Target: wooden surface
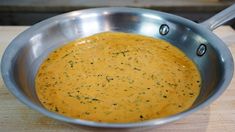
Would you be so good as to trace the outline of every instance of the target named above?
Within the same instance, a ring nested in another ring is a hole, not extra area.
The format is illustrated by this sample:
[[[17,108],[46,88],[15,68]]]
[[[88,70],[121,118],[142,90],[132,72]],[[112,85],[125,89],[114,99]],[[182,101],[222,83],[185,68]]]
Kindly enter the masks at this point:
[[[152,132],[159,131],[181,132],[185,131],[186,132],[190,131],[201,132],[235,132],[235,77],[234,77],[229,87],[222,96],[209,106],[181,120],[163,126],[150,128],[135,129],[134,131],[143,131],[143,130]],[[19,132],[32,131],[54,131],[58,132],[73,131],[80,131],[84,132],[91,131],[104,131],[99,129],[89,129],[85,127],[71,125],[51,119],[29,108],[20,102],[12,95],[8,91],[3,83],[1,76],[0,79],[0,132],[8,132],[15,131]],[[0,58],[5,48],[15,36],[27,28],[28,27],[0,27]],[[234,57],[235,57],[235,31],[229,27],[219,27],[215,32],[229,47]],[[109,129],[105,131],[110,131]],[[125,131],[130,131],[129,129]]]

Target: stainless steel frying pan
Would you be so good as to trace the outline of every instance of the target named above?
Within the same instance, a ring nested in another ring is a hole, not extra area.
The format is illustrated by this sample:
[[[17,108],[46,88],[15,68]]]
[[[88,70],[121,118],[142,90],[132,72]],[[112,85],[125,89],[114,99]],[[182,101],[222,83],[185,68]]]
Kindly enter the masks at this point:
[[[2,58],[1,68],[3,80],[11,93],[16,96],[16,98],[31,108],[49,117],[70,123],[89,126],[102,127],[123,128],[159,125],[174,121],[184,117],[208,105],[222,94],[229,84],[232,78],[234,67],[233,60],[230,51],[222,41],[210,31],[231,19],[235,18],[235,4],[213,17],[202,23],[198,24],[184,18],[177,16],[161,12],[143,9],[119,7],[103,8],[98,8],[71,12],[54,17],[41,22],[29,28],[14,39],[7,48]],[[112,31],[125,32],[145,35],[166,40],[179,48],[190,58],[195,62],[200,72],[202,79],[201,91],[199,96],[191,108],[181,113],[164,118],[132,123],[101,123],[66,117],[46,110],[40,103],[35,93],[34,82],[34,78],[39,66],[48,54],[50,52],[54,49],[64,44],[77,38],[88,36],[105,31]]]

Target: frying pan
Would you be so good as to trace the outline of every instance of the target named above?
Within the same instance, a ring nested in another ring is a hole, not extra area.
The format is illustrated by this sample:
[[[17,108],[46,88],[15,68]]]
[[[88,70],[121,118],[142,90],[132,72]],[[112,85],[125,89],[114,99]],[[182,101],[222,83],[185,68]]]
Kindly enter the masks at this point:
[[[233,76],[234,64],[230,51],[222,41],[210,31],[214,29],[235,17],[235,5],[232,6],[203,22],[198,24],[184,18],[177,16],[157,11],[136,8],[116,7],[91,9],[76,11],[53,17],[34,25],[16,37],[9,45],[6,49],[2,58],[1,69],[4,82],[9,91],[19,100],[31,108],[49,117],[62,121],[74,124],[97,127],[116,128],[126,128],[147,126],[160,125],[175,121],[184,117],[208,105],[222,94],[228,86]],[[34,81],[35,75],[39,67],[42,62],[50,52],[62,45],[77,38],[81,38],[105,31],[109,31],[133,33],[162,39],[167,41],[179,48],[196,64],[200,72],[202,79],[201,89],[200,94],[192,106],[192,107],[180,113],[163,118],[131,123],[102,123],[70,118],[49,111],[41,105],[35,93]]]

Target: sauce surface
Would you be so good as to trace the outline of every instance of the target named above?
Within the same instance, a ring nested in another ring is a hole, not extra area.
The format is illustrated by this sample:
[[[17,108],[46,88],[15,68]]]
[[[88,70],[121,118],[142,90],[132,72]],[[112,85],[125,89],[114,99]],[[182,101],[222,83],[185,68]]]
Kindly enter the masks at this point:
[[[199,94],[201,80],[200,75],[194,63],[181,51],[167,42],[162,40],[144,36],[125,33],[111,32],[107,32],[94,35],[89,37],[76,40],[61,47],[50,53],[48,57],[41,65],[35,79],[36,92],[39,99],[44,107],[51,111],[56,112],[69,117],[101,122],[111,122],[115,123],[134,122],[169,116],[183,111],[190,108]]]

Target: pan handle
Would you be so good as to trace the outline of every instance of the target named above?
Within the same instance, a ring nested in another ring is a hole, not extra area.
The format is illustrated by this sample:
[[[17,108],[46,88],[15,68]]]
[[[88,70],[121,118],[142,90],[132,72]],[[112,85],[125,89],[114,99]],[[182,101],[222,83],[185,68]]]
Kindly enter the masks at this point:
[[[229,7],[215,15],[205,21],[199,24],[207,28],[212,31],[213,30],[220,26],[221,25],[234,18],[235,18],[235,4],[233,4],[233,5]]]

